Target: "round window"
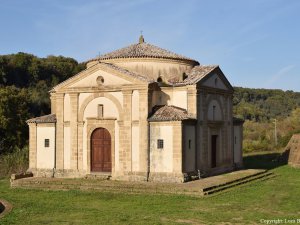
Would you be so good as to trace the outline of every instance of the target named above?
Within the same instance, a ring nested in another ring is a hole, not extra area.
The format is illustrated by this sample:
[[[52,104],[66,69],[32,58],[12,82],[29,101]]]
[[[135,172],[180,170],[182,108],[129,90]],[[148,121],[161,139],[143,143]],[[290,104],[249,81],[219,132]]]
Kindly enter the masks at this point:
[[[104,78],[102,76],[98,76],[96,81],[97,81],[98,86],[99,85],[102,85],[104,82]]]

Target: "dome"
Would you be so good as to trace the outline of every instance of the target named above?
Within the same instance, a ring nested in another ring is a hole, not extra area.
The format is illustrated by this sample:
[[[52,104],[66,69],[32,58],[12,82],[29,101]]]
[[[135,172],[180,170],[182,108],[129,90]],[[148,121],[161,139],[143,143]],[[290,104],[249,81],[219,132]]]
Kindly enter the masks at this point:
[[[105,62],[110,63],[123,68],[145,75],[154,80],[158,79],[162,79],[163,82],[175,77],[178,80],[182,80],[183,74],[191,70],[195,66],[199,65],[199,62],[195,60],[167,50],[145,42],[142,34],[139,39],[139,43],[133,44],[128,46],[111,52],[90,60],[87,63],[87,68],[99,62]]]
[[[144,39],[141,35],[139,43],[130,45],[128,46],[111,52],[100,56],[96,58],[89,60],[89,62],[94,61],[99,61],[113,59],[139,58],[151,58],[170,59],[184,61],[186,61],[192,64],[197,65],[200,63],[195,60],[181,55],[180,55],[164,49],[148,43],[144,42]]]

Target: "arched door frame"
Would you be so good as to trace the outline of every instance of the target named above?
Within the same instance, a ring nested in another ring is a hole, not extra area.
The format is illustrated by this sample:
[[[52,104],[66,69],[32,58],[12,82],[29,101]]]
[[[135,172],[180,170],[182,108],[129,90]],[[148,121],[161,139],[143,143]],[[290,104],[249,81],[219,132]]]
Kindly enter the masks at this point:
[[[98,128],[103,128],[107,129],[110,134],[111,138],[111,152],[112,168],[112,172],[110,173],[114,174],[115,170],[115,123],[116,119],[109,119],[101,120],[93,118],[87,118],[87,174],[90,174],[91,172],[91,136],[94,130]]]

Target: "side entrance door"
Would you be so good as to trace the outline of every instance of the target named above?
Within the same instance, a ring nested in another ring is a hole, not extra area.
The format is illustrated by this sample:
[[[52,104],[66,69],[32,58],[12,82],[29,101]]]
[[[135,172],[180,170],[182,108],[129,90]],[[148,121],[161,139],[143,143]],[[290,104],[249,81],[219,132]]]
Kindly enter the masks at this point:
[[[216,167],[216,159],[217,155],[216,157],[217,151],[217,139],[218,135],[212,135],[211,138],[211,166],[212,168]]]

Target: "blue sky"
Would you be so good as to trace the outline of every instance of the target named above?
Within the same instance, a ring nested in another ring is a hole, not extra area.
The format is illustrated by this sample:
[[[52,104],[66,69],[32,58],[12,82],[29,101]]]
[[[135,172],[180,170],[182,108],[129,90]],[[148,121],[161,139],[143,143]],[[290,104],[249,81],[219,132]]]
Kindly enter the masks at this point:
[[[0,54],[16,53],[22,51],[42,57],[49,55],[61,55],[71,57],[81,62],[105,53],[137,42],[141,29],[147,42],[186,56],[196,59],[203,65],[212,64],[219,64],[221,68],[231,83],[235,86],[262,88],[275,88],[289,90],[300,91],[300,0],[184,0],[73,0],[1,0],[0,9],[0,25],[1,29],[0,42]]]

